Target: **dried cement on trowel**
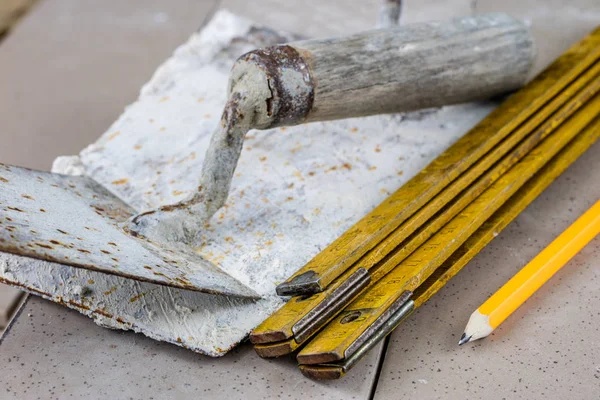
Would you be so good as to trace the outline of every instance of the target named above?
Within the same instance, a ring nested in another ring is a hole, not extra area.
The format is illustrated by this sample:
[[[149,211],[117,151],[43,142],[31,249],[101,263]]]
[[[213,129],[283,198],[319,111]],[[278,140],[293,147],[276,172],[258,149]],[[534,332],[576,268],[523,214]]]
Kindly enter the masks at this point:
[[[8,254],[0,253],[0,276],[2,280],[80,311],[106,327],[135,330],[155,339],[167,341],[212,356],[222,356],[286,300],[275,295],[275,286],[302,266],[354,223],[414,175],[493,108],[493,104],[471,104],[406,115],[388,115],[309,124],[249,133],[234,177],[228,202],[205,227],[205,233],[196,247],[199,253],[224,271],[264,297],[258,301],[192,292]],[[61,158],[55,162],[54,172],[89,175],[140,212],[176,202],[194,191],[211,134],[218,123],[226,100],[228,73],[236,57],[251,49],[293,39],[291,35],[270,31],[225,11],[219,11],[200,33],[195,34],[162,65],[141,92],[140,96],[98,141],[83,151],[80,157]]]

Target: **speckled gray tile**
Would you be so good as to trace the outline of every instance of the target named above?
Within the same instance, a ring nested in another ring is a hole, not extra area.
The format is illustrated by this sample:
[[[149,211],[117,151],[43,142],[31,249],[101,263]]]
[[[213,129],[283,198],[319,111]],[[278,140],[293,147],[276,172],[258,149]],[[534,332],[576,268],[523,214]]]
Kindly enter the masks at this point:
[[[471,313],[596,201],[600,198],[600,141],[592,147],[439,292],[392,334],[378,384],[375,399],[417,398],[421,399],[454,398],[519,399],[594,399],[600,396],[600,255],[600,236],[592,241],[566,266],[511,316],[488,338],[459,347],[457,342]]]
[[[339,399],[368,399],[380,347],[375,350],[341,381],[315,382],[304,378],[297,369],[294,359],[260,360],[249,345],[243,345],[222,358],[216,359],[205,357],[173,345],[157,342],[135,333],[126,333],[99,328],[92,321],[76,312],[38,298],[31,296],[5,334],[0,345],[0,399],[47,398],[110,398],[127,399],[196,398],[267,399],[275,398],[294,399],[326,398],[330,400]]]

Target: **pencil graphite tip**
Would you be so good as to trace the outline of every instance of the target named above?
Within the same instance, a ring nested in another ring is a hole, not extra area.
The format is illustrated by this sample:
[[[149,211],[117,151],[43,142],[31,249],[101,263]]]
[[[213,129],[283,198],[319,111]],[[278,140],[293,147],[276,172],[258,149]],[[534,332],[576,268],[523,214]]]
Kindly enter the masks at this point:
[[[472,335],[468,337],[466,333],[463,333],[458,343],[460,345],[462,345],[470,341],[472,337]]]

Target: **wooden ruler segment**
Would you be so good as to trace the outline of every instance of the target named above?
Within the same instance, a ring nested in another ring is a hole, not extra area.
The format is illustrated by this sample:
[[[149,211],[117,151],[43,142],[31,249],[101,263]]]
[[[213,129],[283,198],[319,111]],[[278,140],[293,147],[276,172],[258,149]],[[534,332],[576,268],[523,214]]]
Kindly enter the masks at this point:
[[[600,118],[596,118],[586,129],[571,142],[518,191],[488,220],[421,285],[415,291],[412,297],[415,309],[422,305],[477,254],[532,202],[541,193],[594,143],[600,136]],[[298,365],[304,375],[314,379],[337,379],[344,375],[349,369],[345,363]]]
[[[413,291],[418,287],[439,267],[518,190],[596,117],[600,108],[600,95],[597,95],[579,111],[565,122],[553,133],[487,189],[447,224],[390,272],[354,301],[319,333],[298,355],[298,361],[302,364],[308,364],[339,361],[344,359],[346,349],[406,290]],[[349,313],[360,313],[362,317],[345,323],[341,323]]]
[[[460,203],[464,206],[481,193],[482,189],[488,186],[536,145],[563,121],[575,112],[600,89],[600,63],[596,63],[542,109],[527,120],[495,148],[483,157],[463,174],[440,192],[437,196],[424,206],[381,242],[358,261],[351,269],[365,268],[369,270],[376,266],[379,273],[382,265],[378,263],[388,256],[399,245],[412,248],[409,253],[423,242],[411,237],[411,246],[403,242],[419,229],[420,234],[424,231],[433,233],[431,224],[426,224],[435,213],[442,210],[446,219],[436,216],[438,225],[446,223],[453,214],[444,208],[448,208],[448,204],[454,202],[451,207],[457,212]],[[514,148],[520,141],[524,141],[518,147]],[[424,240],[422,234],[420,240]],[[482,171],[486,171],[482,176]]]
[[[373,277],[366,277],[373,282],[377,280],[439,229],[445,223],[499,177],[530,149],[566,118],[574,112],[598,90],[599,82],[596,76],[600,70],[599,62],[586,71],[556,97],[552,98],[544,108],[527,120],[495,149],[474,165],[465,175],[471,175],[471,181],[500,157],[499,153],[505,153],[521,139],[527,137],[522,143],[500,162],[490,169],[452,203],[451,199],[454,193],[443,198],[451,203],[434,220],[430,221],[408,240],[402,242],[403,237],[414,232],[423,221],[436,210],[444,207],[441,196],[436,197],[432,202],[438,203],[432,207],[428,205],[420,210],[374,250],[379,252],[380,257],[371,257],[370,253],[347,271],[324,291],[309,297],[305,296],[293,299],[260,325],[251,335],[251,341],[256,344],[264,344],[291,340],[295,336],[294,327],[312,317],[317,318],[322,326],[336,315],[327,307],[332,307],[327,300],[336,299],[336,313],[366,288],[364,270],[371,268],[376,260],[384,257],[379,247],[384,247],[390,255],[374,268]],[[257,347],[258,354],[279,354],[285,350],[292,351],[300,344],[296,336],[296,343],[280,343],[276,346]],[[441,193],[452,192],[457,193],[464,189],[465,184],[461,176],[456,182],[450,185],[454,189],[446,188]],[[339,292],[352,292],[345,296],[345,302],[339,301]],[[331,314],[325,319],[321,314],[327,310]],[[549,119],[550,111],[559,109]],[[536,130],[536,126],[543,122],[546,116],[546,121]]]
[[[514,165],[550,134],[563,122],[581,108],[586,102],[600,91],[600,63],[598,63],[580,79],[563,93],[567,97],[571,97],[573,91],[579,90],[574,97],[560,108],[540,126],[529,136],[513,150],[468,187],[461,194],[445,204],[435,218],[420,226],[419,231],[407,240],[402,241],[402,236],[393,240],[387,238],[382,244],[388,249],[379,263],[374,266],[371,276],[372,280],[376,281],[391,270],[414,251],[491,185],[500,178]],[[505,144],[512,145],[518,135],[512,135],[496,149],[501,149]],[[526,130],[529,132],[528,126],[530,122],[536,124],[540,121],[529,121],[516,131]],[[471,168],[475,168],[482,164],[486,164],[487,156]],[[547,114],[544,109],[530,120],[535,120],[542,114]],[[418,217],[427,206],[416,212],[414,217]],[[360,260],[356,267],[366,267]],[[559,98],[555,98],[553,101],[559,102]],[[432,201],[438,201],[439,196]],[[396,232],[389,236],[394,237]],[[458,183],[460,179],[452,184]],[[406,222],[411,222],[412,218]]]
[[[419,173],[327,247],[296,273],[277,288],[278,295],[302,295],[321,291],[385,238],[416,212],[480,159],[484,155],[495,147],[520,125],[535,114],[600,58],[600,29],[596,29],[593,33],[575,45],[522,90],[513,95],[473,129],[455,143]]]

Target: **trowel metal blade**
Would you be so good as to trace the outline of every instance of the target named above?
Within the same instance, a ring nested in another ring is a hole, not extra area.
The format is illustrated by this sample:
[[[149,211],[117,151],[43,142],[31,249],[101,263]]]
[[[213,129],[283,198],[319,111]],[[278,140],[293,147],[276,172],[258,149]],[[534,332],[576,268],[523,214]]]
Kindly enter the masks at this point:
[[[188,248],[154,244],[147,240],[133,237],[118,227],[136,212],[89,177],[70,176],[32,170],[0,164],[0,251],[69,265],[180,288],[210,293],[255,298],[259,297],[255,292]]]

